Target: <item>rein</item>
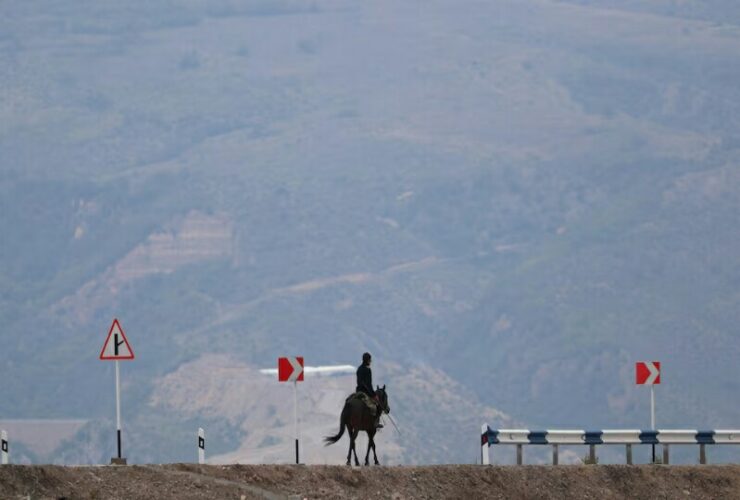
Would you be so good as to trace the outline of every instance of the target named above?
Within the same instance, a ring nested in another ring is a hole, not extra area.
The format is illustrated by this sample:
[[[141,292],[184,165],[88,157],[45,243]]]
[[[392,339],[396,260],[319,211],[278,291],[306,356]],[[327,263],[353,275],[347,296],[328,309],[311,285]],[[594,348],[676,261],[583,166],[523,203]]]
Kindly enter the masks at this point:
[[[402,434],[400,431],[400,430],[393,419],[388,412],[386,414],[393,425],[399,436],[402,436]]]

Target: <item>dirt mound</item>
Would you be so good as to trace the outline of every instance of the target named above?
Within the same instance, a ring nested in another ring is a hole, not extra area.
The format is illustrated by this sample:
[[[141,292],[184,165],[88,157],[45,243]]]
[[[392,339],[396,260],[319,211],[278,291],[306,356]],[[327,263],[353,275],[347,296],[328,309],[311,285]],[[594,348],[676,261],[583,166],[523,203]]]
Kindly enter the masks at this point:
[[[340,466],[287,466],[250,465],[206,466],[175,464],[169,465],[76,467],[11,465],[0,467],[0,499],[126,499],[212,499],[347,498],[557,498],[667,498],[740,498],[740,465],[710,466],[506,466],[444,466],[352,468]]]

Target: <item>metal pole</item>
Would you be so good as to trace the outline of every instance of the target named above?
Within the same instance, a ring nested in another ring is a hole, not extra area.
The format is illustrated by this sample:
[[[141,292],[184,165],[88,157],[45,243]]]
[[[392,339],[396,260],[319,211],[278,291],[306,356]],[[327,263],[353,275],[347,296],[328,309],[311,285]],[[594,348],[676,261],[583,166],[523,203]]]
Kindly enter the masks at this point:
[[[119,381],[120,377],[119,372],[119,362],[117,359],[115,362],[115,370],[116,392],[116,411],[117,433],[117,458],[122,458],[121,433],[121,428],[120,405],[120,390]]]
[[[518,444],[516,445],[517,455],[517,465],[522,465],[523,463],[523,448],[522,444]]]
[[[651,430],[655,431],[655,400],[654,389],[654,385],[651,385]]]
[[[703,465],[707,463],[706,457],[706,453],[705,444],[701,443],[703,444],[700,444],[700,458],[699,463]]]
[[[633,465],[632,454],[632,444],[626,444],[626,461],[627,465]]]
[[[654,384],[651,384],[651,430],[655,432],[655,405],[654,388]],[[652,445],[652,464],[656,463],[655,442]]]
[[[297,398],[297,381],[294,381],[294,419],[295,441],[295,456],[296,464],[299,464],[299,446],[298,423]]]
[[[553,447],[552,452],[553,453],[552,460],[552,464],[554,465],[558,465],[559,461],[558,450],[558,444],[553,444],[552,447]]]

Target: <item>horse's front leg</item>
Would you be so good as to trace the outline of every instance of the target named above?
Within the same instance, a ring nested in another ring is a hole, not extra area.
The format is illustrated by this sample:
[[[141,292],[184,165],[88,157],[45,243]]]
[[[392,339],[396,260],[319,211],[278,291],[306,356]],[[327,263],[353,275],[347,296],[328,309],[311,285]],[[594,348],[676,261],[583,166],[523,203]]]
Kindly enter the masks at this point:
[[[369,456],[370,449],[372,449],[374,458],[374,463],[375,465],[379,465],[379,460],[378,462],[376,451],[374,439],[375,434],[375,430],[371,431],[373,432],[368,432],[369,443],[368,444],[368,456]],[[367,456],[366,458],[366,465],[369,465],[368,461],[368,457]]]
[[[367,431],[368,438],[368,442],[366,454],[364,464],[365,466],[369,466],[369,456],[373,441],[371,432]]]

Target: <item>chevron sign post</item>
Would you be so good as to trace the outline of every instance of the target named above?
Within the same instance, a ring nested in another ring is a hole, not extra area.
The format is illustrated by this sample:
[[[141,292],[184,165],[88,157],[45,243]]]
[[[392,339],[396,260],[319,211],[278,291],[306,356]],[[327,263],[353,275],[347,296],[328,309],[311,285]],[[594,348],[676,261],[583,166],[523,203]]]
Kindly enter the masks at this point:
[[[299,441],[298,420],[297,397],[297,381],[304,381],[304,359],[301,355],[294,357],[282,357],[278,358],[278,378],[279,382],[293,382],[294,392],[294,418],[295,440],[295,456],[296,464],[299,464]]]
[[[651,430],[655,431],[655,403],[654,386],[661,383],[660,374],[660,362],[656,361],[651,362],[636,362],[636,385],[649,385],[651,390]],[[653,454],[653,464],[655,461],[655,447],[653,444],[652,456]]]
[[[653,361],[655,362],[636,362],[636,383],[639,385],[649,385],[660,384],[660,362]]]
[[[297,356],[299,357],[284,357],[278,358],[278,378],[280,382],[289,382],[304,381],[304,362],[303,357]]]

